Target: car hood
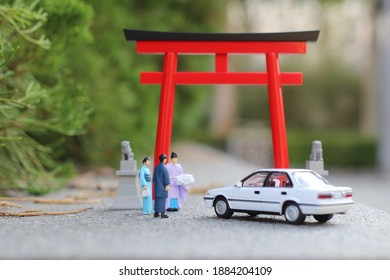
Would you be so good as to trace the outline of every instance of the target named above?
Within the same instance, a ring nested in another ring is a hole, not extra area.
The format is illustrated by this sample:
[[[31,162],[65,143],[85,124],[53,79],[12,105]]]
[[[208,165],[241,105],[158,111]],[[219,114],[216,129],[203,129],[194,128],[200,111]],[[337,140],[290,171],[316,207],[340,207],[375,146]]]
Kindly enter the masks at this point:
[[[224,187],[212,189],[208,190],[205,194],[206,196],[209,195],[214,196],[218,194],[229,194],[233,191],[234,187],[232,186],[226,186],[228,187]]]

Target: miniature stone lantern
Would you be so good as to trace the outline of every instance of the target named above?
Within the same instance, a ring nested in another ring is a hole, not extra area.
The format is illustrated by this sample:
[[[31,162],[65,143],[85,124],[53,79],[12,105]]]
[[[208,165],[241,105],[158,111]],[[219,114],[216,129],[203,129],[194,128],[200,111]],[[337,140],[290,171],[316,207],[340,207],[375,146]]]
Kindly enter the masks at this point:
[[[329,172],[326,170],[324,170],[324,166],[323,155],[322,145],[321,141],[316,140],[312,142],[312,148],[309,160],[306,161],[306,169],[310,169],[317,172],[319,174],[324,176],[328,176]]]
[[[142,210],[142,203],[140,193],[140,187],[138,181],[137,161],[134,159],[134,155],[131,148],[129,141],[121,141],[121,147],[122,157],[120,163],[120,170],[116,170],[116,175],[119,176],[117,194],[112,208],[117,209]]]

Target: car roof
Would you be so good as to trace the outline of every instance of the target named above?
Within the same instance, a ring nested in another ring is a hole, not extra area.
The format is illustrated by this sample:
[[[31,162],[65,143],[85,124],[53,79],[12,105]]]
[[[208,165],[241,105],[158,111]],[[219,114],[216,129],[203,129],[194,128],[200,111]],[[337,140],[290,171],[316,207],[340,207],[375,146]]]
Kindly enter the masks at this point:
[[[299,171],[309,172],[313,172],[314,171],[309,169],[295,168],[262,168],[260,169],[254,170],[252,173],[263,171],[266,172],[285,172],[289,173]]]
[[[308,169],[290,168],[261,168],[263,169],[258,169],[251,172],[240,181],[243,181],[250,177],[254,174],[260,172],[285,172],[291,175],[291,173],[296,172],[315,172],[312,170]]]

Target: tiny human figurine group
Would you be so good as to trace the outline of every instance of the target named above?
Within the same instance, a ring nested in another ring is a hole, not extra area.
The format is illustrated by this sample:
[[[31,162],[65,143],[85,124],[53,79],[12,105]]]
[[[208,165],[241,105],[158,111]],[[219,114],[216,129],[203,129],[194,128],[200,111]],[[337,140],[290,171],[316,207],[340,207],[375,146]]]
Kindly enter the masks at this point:
[[[160,164],[156,165],[153,175],[153,181],[149,168],[151,161],[151,157],[145,157],[142,162],[142,167],[139,174],[142,190],[149,190],[148,195],[143,196],[143,214],[153,214],[152,189],[152,180],[154,184],[154,195],[155,199],[154,208],[154,217],[168,218],[169,216],[165,214],[165,211],[178,211],[181,207],[180,200],[186,201],[188,192],[186,188],[178,183],[177,177],[184,173],[182,168],[178,161],[178,155],[174,152],[171,153],[171,162],[166,165],[167,157],[164,153],[159,156]]]

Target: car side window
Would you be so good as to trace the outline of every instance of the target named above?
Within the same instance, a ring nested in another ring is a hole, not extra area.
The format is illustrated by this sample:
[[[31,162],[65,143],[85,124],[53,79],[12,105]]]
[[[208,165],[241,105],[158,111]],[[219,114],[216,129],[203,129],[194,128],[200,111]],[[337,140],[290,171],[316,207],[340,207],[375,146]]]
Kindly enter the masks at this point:
[[[268,173],[264,172],[260,172],[254,174],[248,178],[243,182],[243,187],[262,187],[268,175]]]
[[[270,187],[292,187],[292,184],[290,179],[287,173],[283,172],[273,172],[270,176],[268,180],[265,185],[265,186]]]

